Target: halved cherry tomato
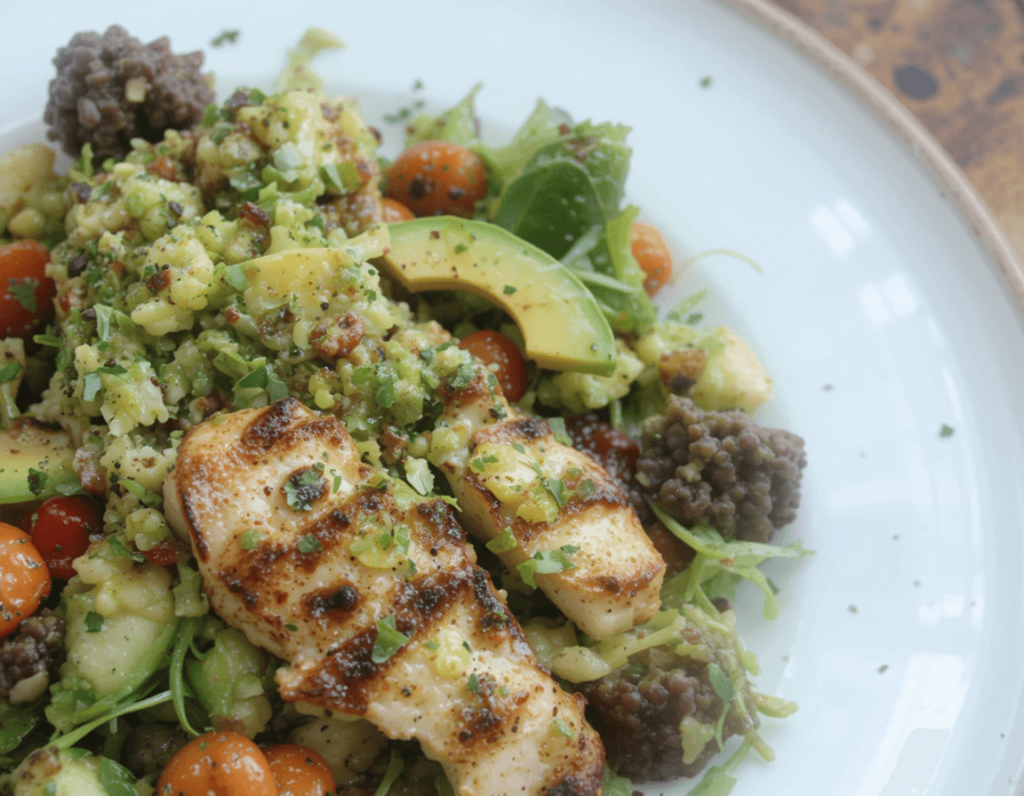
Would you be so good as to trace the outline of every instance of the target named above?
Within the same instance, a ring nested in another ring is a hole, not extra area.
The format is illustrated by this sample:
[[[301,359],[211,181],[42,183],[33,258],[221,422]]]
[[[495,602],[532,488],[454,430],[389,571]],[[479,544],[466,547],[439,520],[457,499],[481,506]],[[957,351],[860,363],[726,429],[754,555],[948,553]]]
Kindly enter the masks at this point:
[[[487,195],[486,171],[482,159],[469,149],[447,141],[425,141],[413,145],[402,152],[387,170],[387,196],[402,203],[417,216],[444,215],[455,215],[469,218],[473,216],[475,203]]]
[[[575,448],[589,452],[610,474],[624,483],[629,483],[635,473],[640,450],[637,442],[627,434],[614,428],[611,424],[598,418],[597,414],[589,414],[566,419],[567,430]]]
[[[308,747],[296,744],[280,744],[265,749],[264,754],[270,766],[278,791],[278,796],[322,796],[333,793],[336,787],[334,776],[327,761],[318,753]]]
[[[156,790],[157,796],[265,796],[279,796],[269,763],[259,747],[243,735],[233,732],[210,732],[193,739],[176,753],[161,773]]]
[[[53,578],[68,580],[76,574],[72,561],[87,551],[90,534],[101,530],[103,525],[103,513],[97,503],[90,498],[79,496],[49,498],[29,517],[32,541],[46,562]]]
[[[642,222],[634,222],[632,226],[631,249],[634,257],[645,274],[644,287],[648,295],[653,295],[667,283],[672,273],[672,256],[667,244],[658,229],[652,225]]]
[[[382,200],[383,220],[386,223],[397,223],[414,219],[415,215],[410,209],[400,202],[390,198],[385,198]]]
[[[514,402],[519,400],[526,391],[527,381],[525,361],[518,347],[514,342],[501,333],[490,330],[482,330],[470,334],[459,343],[459,347],[470,352],[487,366],[496,365],[495,375],[507,400]]]
[[[141,551],[150,563],[159,566],[166,566],[177,563],[179,556],[178,549],[171,537],[165,537],[148,550]]]
[[[51,577],[45,562],[27,534],[15,527],[4,523],[0,523],[0,637],[4,637],[13,631],[20,622],[33,614],[50,591]]]
[[[54,281],[45,276],[45,268],[50,258],[49,252],[43,245],[31,240],[24,240],[0,247],[0,337],[19,337],[26,338],[43,327],[54,315],[53,299],[56,292]]]

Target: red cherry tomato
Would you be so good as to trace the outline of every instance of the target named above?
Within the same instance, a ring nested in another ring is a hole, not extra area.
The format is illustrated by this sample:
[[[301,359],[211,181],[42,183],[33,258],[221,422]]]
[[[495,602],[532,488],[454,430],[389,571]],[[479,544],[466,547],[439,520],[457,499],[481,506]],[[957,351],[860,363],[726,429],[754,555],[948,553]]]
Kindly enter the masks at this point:
[[[336,786],[333,774],[327,761],[318,753],[308,747],[295,744],[279,744],[263,750],[270,767],[280,796],[324,796],[335,792]]]
[[[165,537],[151,548],[142,552],[149,562],[155,565],[161,566],[165,566],[177,563],[178,559],[178,550],[173,539],[169,537]]]
[[[103,529],[103,512],[96,502],[89,498],[80,496],[49,498],[30,516],[32,541],[46,562],[52,577],[66,581],[76,574],[72,561],[87,551],[90,535]]]
[[[386,223],[397,223],[414,219],[415,215],[410,209],[400,202],[390,198],[385,198],[382,200],[383,220]]]
[[[667,244],[658,229],[652,225],[642,222],[634,222],[632,228],[631,249],[634,257],[645,273],[644,288],[649,295],[653,295],[667,283],[672,273],[672,256]]]
[[[459,347],[468,351],[487,366],[496,365],[495,374],[506,399],[512,402],[518,401],[525,393],[527,385],[526,366],[521,352],[514,342],[501,333],[490,330],[482,330],[470,334],[459,343]]]
[[[42,556],[32,543],[30,537],[16,527],[0,522],[0,638],[9,634],[25,619],[33,614],[50,591],[51,578]]]
[[[486,171],[482,159],[469,149],[447,141],[424,141],[411,146],[401,153],[387,170],[387,196],[403,204],[418,217],[449,214],[469,218],[473,216],[475,203],[487,195]]]
[[[54,315],[53,299],[56,292],[54,281],[45,276],[45,268],[50,258],[49,252],[43,245],[31,240],[24,240],[0,247],[0,337],[28,337],[42,328]]]
[[[628,435],[615,429],[611,424],[598,418],[595,413],[566,419],[566,424],[568,433],[575,447],[588,452],[612,475],[625,483],[630,481],[635,472],[639,451],[639,444]]]

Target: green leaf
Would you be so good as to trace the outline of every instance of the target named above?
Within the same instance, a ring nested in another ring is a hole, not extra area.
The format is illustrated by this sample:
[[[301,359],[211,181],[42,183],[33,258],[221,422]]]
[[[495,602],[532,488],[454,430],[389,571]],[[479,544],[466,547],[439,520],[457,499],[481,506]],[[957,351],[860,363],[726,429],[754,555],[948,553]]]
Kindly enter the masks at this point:
[[[389,762],[383,778],[376,790],[374,792],[373,796],[388,796],[392,786],[402,773],[404,769],[404,763],[396,748],[392,746]]]
[[[516,548],[519,545],[513,532],[511,526],[506,526],[502,532],[487,542],[485,546],[490,551],[496,554],[504,553]]]
[[[102,380],[98,372],[92,372],[85,375],[83,381],[83,390],[82,397],[83,401],[90,402],[96,399],[98,395],[103,388]]]
[[[259,545],[263,538],[261,533],[254,529],[250,529],[242,534],[240,538],[240,546],[245,550],[249,551],[254,549]]]
[[[106,757],[101,757],[98,774],[99,783],[108,796],[139,796],[134,786],[135,778],[128,769],[116,762]]]
[[[0,367],[0,384],[12,382],[18,378],[22,370],[21,365],[17,362],[10,362]]]
[[[482,85],[477,83],[456,105],[435,117],[424,115],[419,116],[408,125],[405,146],[429,140],[444,140],[468,147],[477,143],[477,126],[474,105],[475,97]]]
[[[14,296],[24,309],[33,314],[37,312],[38,308],[38,304],[35,292],[39,286],[38,280],[27,279],[22,282],[16,282],[13,280],[8,280],[8,292]]]
[[[33,341],[40,345],[48,347],[60,348],[62,345],[62,340],[57,336],[50,334],[38,334],[33,336]]]
[[[551,417],[546,420],[553,433],[556,440],[560,443],[567,446],[572,446],[572,440],[567,431],[565,420],[560,417]]]
[[[189,735],[196,737],[200,734],[191,724],[186,707],[187,686],[184,677],[184,665],[186,656],[198,629],[200,620],[194,617],[189,617],[182,620],[177,631],[171,655],[169,670],[169,688],[172,696],[171,700],[177,717],[181,726]]]
[[[96,322],[97,326],[96,331],[97,335],[101,341],[106,341],[110,338],[111,326],[111,321],[113,316],[114,310],[107,306],[100,304],[94,304],[93,308],[96,314]]]
[[[524,583],[533,588],[537,586],[535,574],[553,574],[571,569],[576,566],[571,559],[571,555],[578,551],[578,547],[571,545],[564,545],[557,549],[548,551],[536,551],[531,558],[517,565],[517,570]]]
[[[939,435],[940,438],[947,438],[953,435],[955,432],[954,428],[944,423],[940,426]]]
[[[41,716],[27,708],[16,707],[5,701],[0,701],[0,760],[4,756],[15,750],[39,722]]]
[[[376,664],[382,664],[388,660],[403,646],[409,641],[410,637],[402,633],[396,629],[396,620],[392,614],[375,623],[378,633],[371,655],[371,660]]]
[[[597,190],[586,171],[573,161],[555,161],[529,170],[510,184],[503,195],[494,217],[494,222],[542,249],[558,260],[567,253],[575,240],[584,235],[595,225],[604,226],[605,217]]]
[[[298,545],[299,551],[304,554],[310,554],[322,552],[324,548],[321,542],[313,534],[307,534],[300,538]]]
[[[565,507],[568,497],[564,483],[561,479],[548,477],[542,479],[544,485],[555,501],[559,508]]]
[[[506,181],[520,175],[535,152],[544,147],[566,137],[573,124],[572,118],[563,110],[550,107],[541,98],[536,104],[532,112],[523,123],[506,146],[498,148],[481,147],[477,150],[487,165],[489,173],[499,186]]]
[[[97,633],[102,631],[104,622],[102,615],[91,610],[87,614],[84,621],[85,627],[87,633]]]
[[[473,365],[468,363],[464,363],[460,365],[455,374],[449,377],[447,385],[448,389],[454,392],[463,390],[472,382],[476,374],[476,371]]]

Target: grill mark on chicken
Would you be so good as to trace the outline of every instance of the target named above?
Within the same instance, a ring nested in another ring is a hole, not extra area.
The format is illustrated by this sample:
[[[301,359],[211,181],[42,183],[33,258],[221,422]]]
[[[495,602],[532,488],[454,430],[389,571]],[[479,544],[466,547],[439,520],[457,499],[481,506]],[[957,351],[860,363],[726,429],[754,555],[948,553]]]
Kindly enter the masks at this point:
[[[281,697],[368,718],[391,737],[420,740],[427,754],[442,763],[459,796],[508,796],[546,793],[571,776],[596,783],[586,796],[599,794],[604,754],[596,733],[585,723],[582,699],[561,690],[534,657],[522,631],[497,594],[486,572],[479,567],[451,508],[441,500],[399,499],[394,487],[359,460],[358,451],[337,419],[315,416],[295,401],[262,409],[246,410],[194,427],[180,444],[177,466],[165,484],[165,510],[173,528],[190,536],[212,606],[223,619],[290,664],[276,673]],[[297,472],[322,462],[329,482],[332,469],[340,476],[339,485],[306,507],[290,506],[281,487]],[[368,564],[351,547],[354,540],[379,540],[385,531],[396,545],[399,524],[408,528],[401,556],[391,560],[382,546]],[[464,638],[468,665],[454,671],[438,669],[431,641]],[[388,616],[408,639],[383,660],[373,661],[379,622]],[[570,740],[551,730],[554,717],[564,720],[576,736]],[[256,529],[259,542],[241,546],[243,534]]]

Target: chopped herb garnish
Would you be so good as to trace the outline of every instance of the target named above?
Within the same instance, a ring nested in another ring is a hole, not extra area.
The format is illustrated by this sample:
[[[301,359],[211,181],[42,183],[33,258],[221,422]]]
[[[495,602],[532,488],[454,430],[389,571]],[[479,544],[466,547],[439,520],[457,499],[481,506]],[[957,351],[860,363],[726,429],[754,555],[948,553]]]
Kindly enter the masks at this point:
[[[513,449],[517,452],[521,454],[526,454],[526,449],[522,444],[518,442],[513,442]]]
[[[371,659],[376,665],[388,661],[402,646],[409,642],[410,638],[396,629],[396,620],[392,614],[375,623],[378,633],[371,655]]]
[[[425,646],[430,652],[435,652],[439,650],[440,646],[439,642],[433,639],[429,639],[425,644]]]
[[[551,494],[559,508],[564,507],[568,499],[568,497],[564,483],[561,479],[556,478],[544,477],[542,480],[549,493]]]
[[[8,283],[8,290],[28,312],[35,313],[38,308],[38,304],[35,292],[39,285],[38,280],[27,280],[20,283]]]
[[[229,30],[225,30],[211,41],[211,46],[216,47],[221,47],[226,44],[235,44],[241,32],[237,29],[231,29]]]
[[[8,383],[13,381],[18,377],[21,372],[21,365],[16,362],[11,362],[0,367],[0,383]]]
[[[103,616],[94,611],[90,610],[86,615],[84,620],[85,628],[87,633],[96,633],[102,630],[104,622]]]
[[[597,490],[593,480],[588,478],[581,481],[575,489],[575,494],[582,499],[586,500],[593,496]]]
[[[455,254],[459,254],[463,253],[468,250],[468,246],[464,243],[460,242],[454,246],[453,250]]]
[[[483,473],[486,469],[488,464],[496,463],[499,461],[498,457],[492,454],[490,454],[473,459],[470,464],[471,468],[478,473]]]
[[[285,628],[291,632],[295,632],[299,630],[298,625],[297,625],[293,623],[289,623],[285,625]]]
[[[568,433],[564,419],[560,417],[552,417],[547,419],[548,424],[552,430],[556,440],[563,445],[572,446],[572,441]]]
[[[888,670],[889,666],[886,664],[882,664],[878,669],[878,673],[882,674],[883,673]]]
[[[517,292],[517,287],[510,285],[504,285],[503,290],[504,295],[511,295]]]
[[[245,550],[252,550],[256,548],[262,540],[262,534],[256,530],[252,529],[243,533],[240,539],[240,546]]]
[[[700,88],[709,88],[712,84],[712,76],[704,76],[700,81]]]
[[[535,578],[535,574],[553,574],[575,568],[570,556],[580,549],[573,545],[564,545],[555,550],[535,552],[531,558],[517,565],[517,570],[520,576],[527,585],[534,588],[537,586]]]
[[[943,423],[939,431],[939,438],[948,438],[954,434],[954,428],[944,423]]]
[[[455,391],[460,391],[464,389],[473,381],[475,374],[475,368],[470,363],[462,363],[459,367],[456,373],[448,379],[448,389]]]
[[[59,348],[61,347],[62,343],[60,338],[51,334],[43,334],[39,335],[34,335],[33,340],[38,344],[43,346]]]
[[[487,542],[485,546],[491,552],[498,554],[514,549],[518,544],[512,530],[511,526],[506,526],[502,532]]]
[[[322,552],[324,548],[321,542],[313,534],[307,534],[300,538],[298,545],[299,551],[304,554],[309,554]]]
[[[479,693],[480,689],[480,680],[476,673],[471,673],[468,678],[466,686],[467,690],[473,693]]]

